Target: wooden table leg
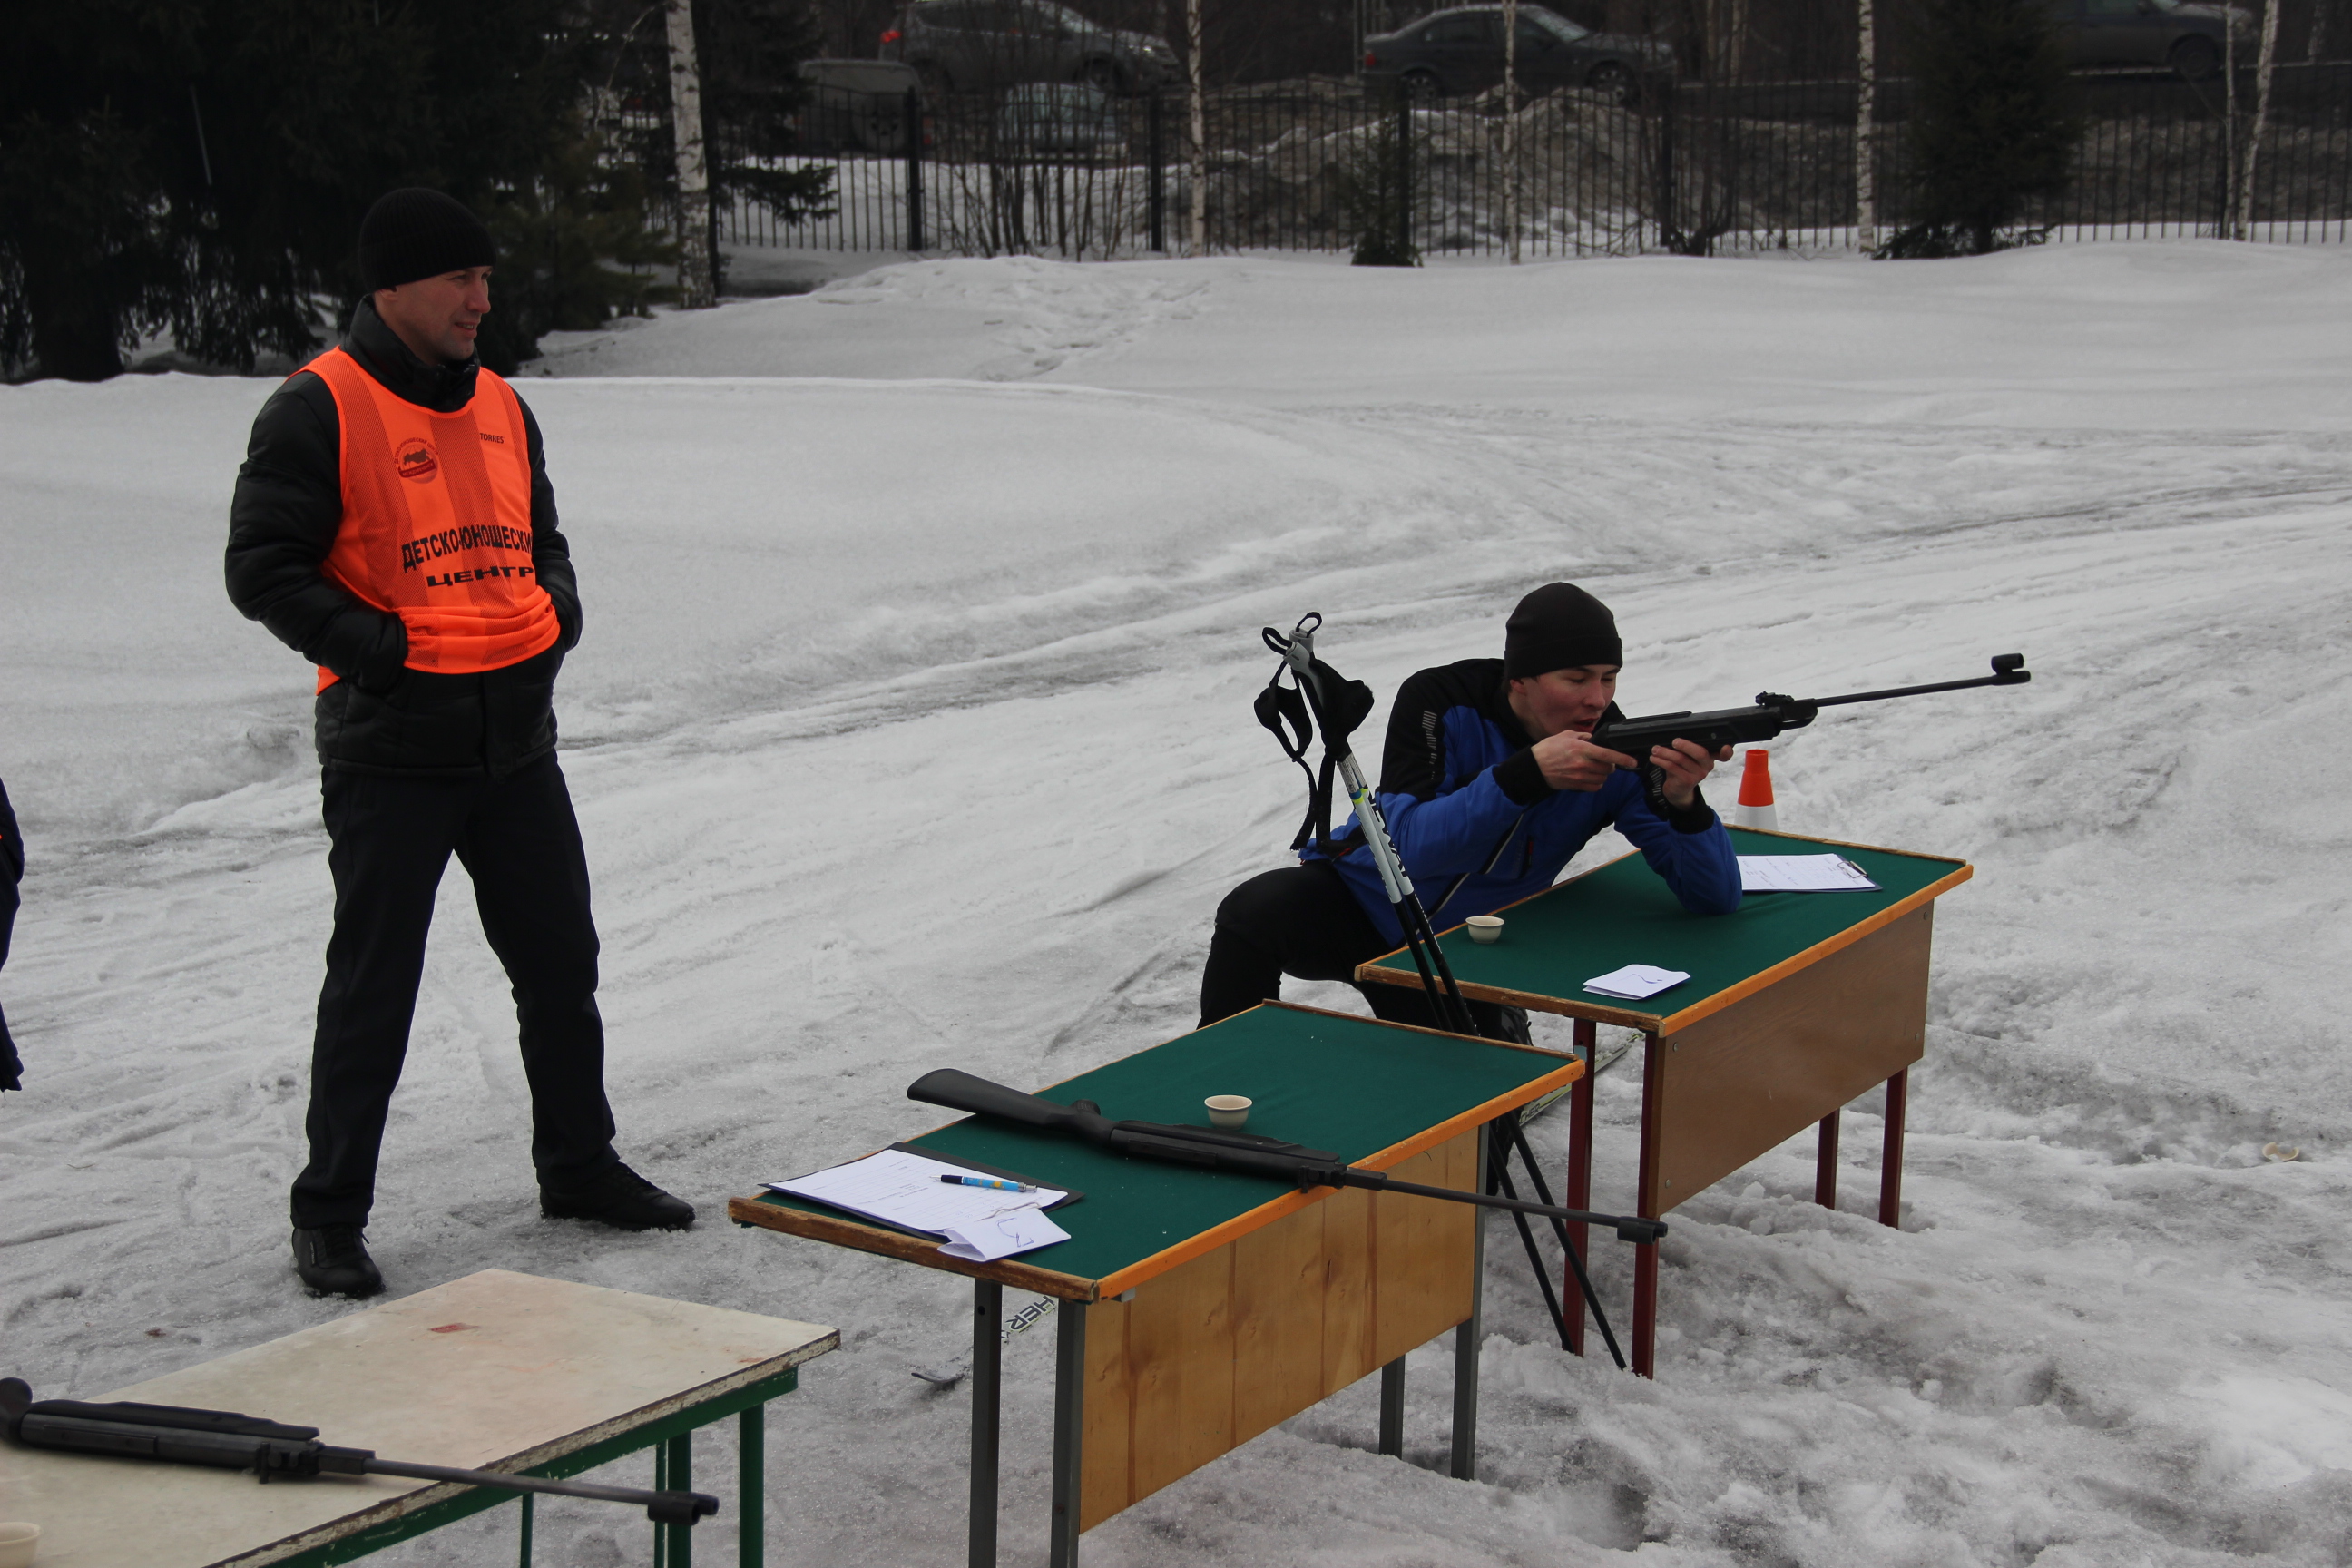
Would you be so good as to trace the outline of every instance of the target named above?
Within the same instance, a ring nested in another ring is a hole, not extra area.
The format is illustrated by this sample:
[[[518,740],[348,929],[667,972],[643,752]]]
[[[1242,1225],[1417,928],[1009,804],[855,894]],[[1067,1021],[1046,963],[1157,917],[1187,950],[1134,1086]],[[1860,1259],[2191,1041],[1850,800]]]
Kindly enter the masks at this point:
[[[1643,1092],[1636,1214],[1643,1217],[1659,1217],[1664,1211],[1660,1170],[1659,1127],[1663,1115],[1664,1045],[1657,1034],[1650,1033],[1643,1037]],[[1631,1371],[1644,1377],[1655,1377],[1655,1349],[1658,1307],[1658,1249],[1654,1243],[1635,1246],[1633,1318],[1632,1328]]]
[[[972,1405],[971,1419],[968,1542],[968,1568],[994,1568],[998,1561],[997,1544],[1003,1334],[1003,1285],[992,1279],[975,1279],[971,1372]]]
[[[1573,1024],[1573,1046],[1584,1059],[1585,1072],[1570,1089],[1570,1143],[1563,1207],[1590,1209],[1597,1051],[1597,1026],[1592,1020],[1579,1018]],[[1585,1354],[1588,1309],[1572,1268],[1564,1267],[1561,1295],[1570,1352],[1580,1356]],[[1570,1241],[1579,1257],[1590,1266],[1588,1226],[1572,1222],[1566,1226]]]
[[[1905,1138],[1905,1121],[1907,1106],[1907,1068],[1887,1079],[1879,1221],[1882,1225],[1899,1228],[1902,1169]]]
[[[1087,1373],[1086,1334],[1088,1306],[1077,1300],[1064,1300],[1057,1312],[1057,1331],[1049,1541],[1049,1568],[1077,1568],[1080,1530],[1084,1439],[1084,1400]]]
[[[1819,1139],[1815,1195],[1817,1205],[1832,1210],[1836,1209],[1839,1148],[1842,1111],[1833,1110],[1819,1122]]]
[[[1478,1374],[1483,1330],[1484,1209],[1473,1210],[1470,1313],[1456,1330],[1453,1423],[1449,1472],[1455,1479],[1475,1479],[1478,1401]],[[1491,1131],[1482,1128],[1478,1141],[1478,1169],[1487,1169]]]
[[[1386,1457],[1402,1457],[1406,1362],[1404,1357],[1401,1356],[1381,1367],[1378,1452]]]

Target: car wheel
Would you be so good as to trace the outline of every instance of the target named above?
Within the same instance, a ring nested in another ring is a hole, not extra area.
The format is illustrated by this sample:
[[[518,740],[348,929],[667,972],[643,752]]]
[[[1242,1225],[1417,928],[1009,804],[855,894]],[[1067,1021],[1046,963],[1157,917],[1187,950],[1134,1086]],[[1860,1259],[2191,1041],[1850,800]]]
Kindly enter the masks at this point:
[[[1630,109],[1638,103],[1641,96],[1639,84],[1633,73],[1619,62],[1604,60],[1594,66],[1586,77],[1585,87],[1611,104]]]
[[[953,83],[945,68],[933,59],[925,59],[916,63],[915,68],[922,91],[931,99],[942,98],[953,92]]]
[[[1434,73],[1425,68],[1416,68],[1404,72],[1400,80],[1407,98],[1418,100],[1433,99],[1439,96],[1442,83]]]
[[[1123,79],[1116,62],[1108,58],[1096,58],[1086,61],[1080,69],[1079,79],[1114,96],[1123,91]]]
[[[2179,40],[2169,52],[2168,61],[2172,69],[2186,80],[2201,80],[2219,74],[2221,67],[2221,52],[2212,40],[2204,37],[2192,35]]]

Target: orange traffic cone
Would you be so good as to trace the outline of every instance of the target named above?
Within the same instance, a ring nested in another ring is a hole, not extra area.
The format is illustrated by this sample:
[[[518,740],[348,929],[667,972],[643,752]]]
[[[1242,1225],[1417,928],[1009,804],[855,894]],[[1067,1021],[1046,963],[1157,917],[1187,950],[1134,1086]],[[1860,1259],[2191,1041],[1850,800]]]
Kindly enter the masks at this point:
[[[1744,753],[1745,763],[1738,800],[1736,825],[1743,827],[1773,830],[1779,827],[1767,748],[1750,747]]]

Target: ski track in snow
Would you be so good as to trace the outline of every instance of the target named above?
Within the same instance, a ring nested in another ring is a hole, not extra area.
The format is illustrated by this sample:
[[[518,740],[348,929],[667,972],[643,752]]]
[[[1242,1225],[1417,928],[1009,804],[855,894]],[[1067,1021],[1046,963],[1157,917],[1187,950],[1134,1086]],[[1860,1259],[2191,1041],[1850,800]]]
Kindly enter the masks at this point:
[[[1977,879],[1940,902],[1928,1060],[1915,1072],[1902,1230],[1875,1226],[1876,1097],[1847,1113],[1844,1204],[1815,1208],[1810,1139],[1780,1149],[1675,1211],[1655,1384],[1550,1348],[1516,1245],[1490,1247],[1479,1482],[1444,1479],[1448,1358],[1441,1342],[1412,1357],[1405,1466],[1378,1458],[1368,1381],[1088,1533],[1088,1563],[1506,1564],[2314,1564],[2352,1562],[2352,1247],[2346,1242],[2347,775],[2325,745],[2351,721],[2352,468],[2325,377],[2352,258],[2149,245],[1913,268],[1619,263],[1421,274],[1426,318],[1389,314],[1400,279],[1268,264],[911,263],[817,292],[560,343],[532,399],[581,567],[589,627],[562,689],[565,756],[597,880],[613,1089],[625,1157],[704,1207],[700,1231],[635,1237],[536,1219],[505,991],[455,873],[446,883],[370,1240],[397,1292],[499,1266],[842,1325],[844,1342],[771,1416],[772,1563],[879,1565],[961,1560],[965,1399],[907,1375],[963,1354],[967,1291],[954,1279],[726,1226],[724,1196],[929,1126],[902,1085],[944,1061],[1014,1083],[1050,1082],[1189,1027],[1212,910],[1233,881],[1280,861],[1298,782],[1247,713],[1267,669],[1255,628],[1323,610],[1326,656],[1385,695],[1414,668],[1490,650],[1517,594],[1555,575],[1593,584],[1627,628],[1631,711],[1950,678],[2021,648],[2034,685],[1840,711],[1774,746],[1783,822],[1795,830],[1968,856]],[[220,513],[260,383],[170,377],[0,390],[0,573],[29,589],[1,629],[0,759],[33,845],[26,910],[1,984],[30,1091],[0,1099],[0,1358],[45,1394],[86,1395],[341,1315],[293,1287],[279,1215],[299,1154],[307,1040],[330,905],[301,667],[219,597]],[[1521,317],[1481,318],[1482,300],[1591,281],[1618,337],[1653,336],[1678,363],[1614,408],[1570,358],[1544,384]],[[1050,1334],[1009,1347],[1004,1531],[1010,1560],[1042,1556]],[[2193,307],[2169,384],[2131,391],[2114,423],[2040,418],[2066,378],[2126,380],[2141,350],[2116,323]],[[1721,348],[1720,382],[1753,388],[1795,361],[1805,388],[1736,416],[1687,364],[1686,321],[1713,310],[1769,349]],[[610,1509],[548,1501],[536,1527],[548,1561],[614,1565],[641,1544]],[[1602,1078],[1596,1204],[1631,1205],[1638,1062]],[[499,1511],[380,1560],[489,1564],[512,1553]],[[1825,323],[1892,349],[1842,391],[1805,362]],[[1945,278],[1950,310],[2016,323],[1998,377],[1920,292]],[[2303,335],[2311,356],[2248,393],[2237,349]],[[1602,1245],[1594,1272],[1622,1327],[1631,1279],[1623,1248]],[[1386,382],[1350,355],[1367,321],[1385,333]],[[136,428],[140,465],[91,462]]]

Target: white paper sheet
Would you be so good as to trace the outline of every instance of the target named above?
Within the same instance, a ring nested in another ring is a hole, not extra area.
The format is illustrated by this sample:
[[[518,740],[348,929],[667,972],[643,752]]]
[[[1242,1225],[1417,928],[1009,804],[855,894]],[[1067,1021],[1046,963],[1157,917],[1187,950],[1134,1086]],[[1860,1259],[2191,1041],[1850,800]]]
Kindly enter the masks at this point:
[[[984,1261],[1068,1238],[1068,1233],[1042,1213],[1043,1206],[1068,1195],[1065,1190],[1044,1187],[1030,1194],[944,1184],[940,1175],[972,1173],[962,1167],[900,1150],[886,1150],[866,1158],[789,1180],[765,1184],[772,1190],[813,1199],[849,1212],[949,1238],[949,1255]]]
[[[1805,892],[1879,890],[1877,886],[1856,864],[1834,853],[1797,856],[1738,857],[1744,892]]]
[[[1623,999],[1639,1000],[1657,994],[1689,979],[1689,973],[1641,964],[1630,964],[1584,982],[1585,991]]]
[[[1033,1205],[1025,1203],[975,1222],[949,1226],[949,1240],[940,1249],[941,1255],[979,1262],[991,1261],[1068,1238],[1068,1233]]]

